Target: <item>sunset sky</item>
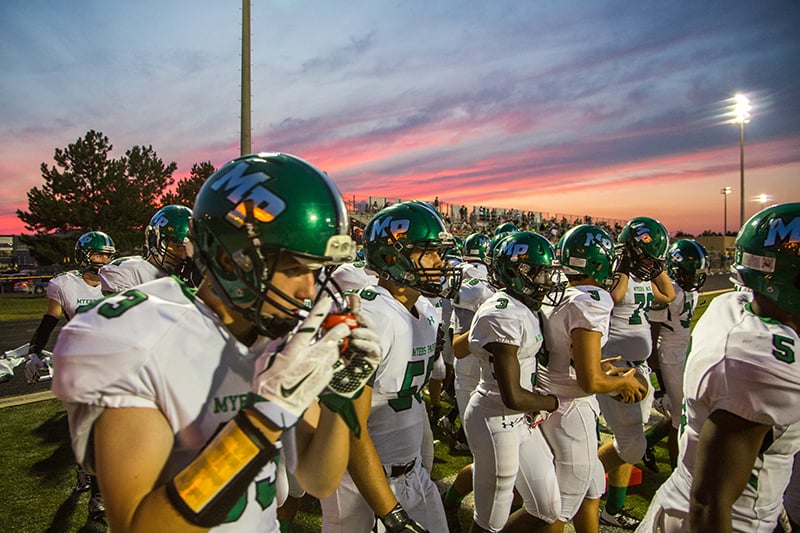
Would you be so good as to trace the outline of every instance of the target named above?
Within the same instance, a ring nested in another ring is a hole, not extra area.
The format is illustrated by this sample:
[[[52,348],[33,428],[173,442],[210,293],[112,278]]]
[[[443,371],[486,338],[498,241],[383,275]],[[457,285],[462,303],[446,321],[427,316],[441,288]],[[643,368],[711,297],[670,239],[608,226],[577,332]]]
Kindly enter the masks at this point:
[[[560,213],[626,219],[643,214],[658,218],[672,231],[723,230],[723,187],[728,186],[728,230],[739,228],[739,130],[725,114],[735,93],[742,92],[752,100],[752,121],[745,126],[745,202],[748,216],[759,209],[758,194],[767,194],[769,203],[800,200],[800,1],[631,1],[252,0],[252,122],[254,151],[284,151],[300,155],[327,172],[345,195],[402,197]],[[4,193],[0,198],[0,235],[25,231],[14,210],[27,208],[27,191],[43,183],[39,164],[53,165],[54,148],[64,148],[94,128],[110,138],[115,158],[134,145],[151,145],[162,159],[178,163],[177,178],[187,175],[193,163],[209,160],[218,167],[239,154],[241,0],[103,1],[4,0],[0,5],[0,175]]]

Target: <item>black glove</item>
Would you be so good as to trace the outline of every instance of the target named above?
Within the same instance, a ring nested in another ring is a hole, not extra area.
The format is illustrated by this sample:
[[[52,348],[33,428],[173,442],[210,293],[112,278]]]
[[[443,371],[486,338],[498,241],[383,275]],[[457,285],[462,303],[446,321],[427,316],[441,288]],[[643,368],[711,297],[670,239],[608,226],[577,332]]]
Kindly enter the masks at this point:
[[[402,506],[398,503],[392,510],[381,519],[386,529],[387,533],[429,533],[425,528],[415,521],[411,519]]]
[[[621,249],[617,251],[618,258],[616,267],[614,272],[630,275],[631,270],[633,263],[630,250],[628,246],[624,245]]]

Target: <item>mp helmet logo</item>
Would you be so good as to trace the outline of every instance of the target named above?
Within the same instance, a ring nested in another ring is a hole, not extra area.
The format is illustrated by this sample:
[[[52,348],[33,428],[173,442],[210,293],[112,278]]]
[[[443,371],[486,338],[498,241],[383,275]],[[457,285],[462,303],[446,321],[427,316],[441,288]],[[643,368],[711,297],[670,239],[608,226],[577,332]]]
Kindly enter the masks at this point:
[[[529,247],[528,244],[521,243],[512,240],[505,243],[500,252],[503,255],[509,256],[511,262],[517,262],[527,256]]]
[[[763,245],[765,247],[770,247],[774,246],[780,242],[786,241],[794,243],[800,243],[800,217],[794,217],[791,221],[785,224],[783,218],[775,218],[769,221],[769,229]]]
[[[369,239],[372,240],[385,236],[392,236],[396,241],[400,235],[407,233],[410,227],[410,220],[406,219],[394,219],[391,215],[384,218],[376,220],[371,229]]]
[[[264,186],[272,177],[262,172],[254,172],[245,175],[244,172],[249,168],[248,164],[243,162],[236,165],[226,173],[218,178],[211,186],[211,190],[220,191],[226,194],[226,198],[234,207],[226,216],[226,220],[238,228],[244,225],[249,211],[258,222],[267,223],[272,221],[286,209],[286,203],[271,191]]]
[[[652,242],[652,238],[650,234],[650,230],[647,225],[642,222],[634,223],[631,227],[635,234],[634,237],[637,241],[640,241],[646,244]]]
[[[151,226],[154,228],[158,228],[168,226],[169,224],[169,220],[167,216],[163,213],[159,213],[158,217],[156,218]]]
[[[612,241],[608,238],[602,234],[595,234],[586,232],[584,246],[588,247],[597,244],[607,249],[612,249]]]

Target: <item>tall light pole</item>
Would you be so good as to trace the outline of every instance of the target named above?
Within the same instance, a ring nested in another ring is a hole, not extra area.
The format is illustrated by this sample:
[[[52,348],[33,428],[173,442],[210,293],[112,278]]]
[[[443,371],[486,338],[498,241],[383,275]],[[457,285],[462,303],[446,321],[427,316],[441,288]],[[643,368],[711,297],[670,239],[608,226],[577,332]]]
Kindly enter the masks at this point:
[[[240,155],[245,155],[252,152],[251,139],[251,50],[250,27],[250,0],[242,0],[242,38],[241,81],[240,151]]]
[[[732,190],[730,186],[726,186],[720,191],[724,198],[724,219],[723,234],[723,238],[727,236],[727,195],[731,194]]]
[[[748,98],[742,94],[736,94],[734,98],[735,104],[734,113],[735,117],[733,122],[739,125],[740,133],[740,227],[744,226],[745,218],[745,200],[744,167],[744,125],[750,121],[750,112],[752,107]]]

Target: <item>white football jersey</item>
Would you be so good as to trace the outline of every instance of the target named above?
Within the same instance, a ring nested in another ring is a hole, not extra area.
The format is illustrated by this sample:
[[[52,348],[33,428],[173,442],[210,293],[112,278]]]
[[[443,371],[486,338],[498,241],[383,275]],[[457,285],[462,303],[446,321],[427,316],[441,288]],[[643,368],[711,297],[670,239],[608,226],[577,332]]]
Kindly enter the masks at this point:
[[[544,332],[546,351],[545,356],[539,359],[537,375],[537,386],[548,393],[567,398],[575,398],[589,396],[578,384],[575,370],[572,364],[571,337],[572,330],[580,328],[601,333],[601,346],[605,344],[608,338],[609,326],[609,317],[614,306],[610,293],[604,289],[593,285],[568,286],[560,305],[548,312],[545,307]]]
[[[486,280],[488,275],[487,267],[484,263],[469,261],[461,264],[462,274],[462,279],[475,278]]]
[[[102,298],[101,285],[91,286],[85,282],[80,271],[74,270],[61,273],[49,280],[46,291],[47,297],[59,303],[68,320],[74,316],[78,307],[84,305],[91,303],[98,299]]]
[[[93,425],[105,408],[128,407],[158,409],[166,418],[175,436],[174,448],[157,483],[163,484],[189,464],[217,431],[241,409],[251,388],[255,359],[264,348],[267,339],[261,339],[251,349],[239,342],[222,324],[218,317],[184,285],[171,277],[165,277],[139,286],[101,301],[89,310],[79,313],[62,329],[53,356],[57,368],[52,387],[54,394],[63,401],[68,414],[74,453],[80,463],[93,470],[90,435]],[[241,504],[241,513],[213,531],[278,531],[275,497],[278,465],[274,459],[266,465],[248,488]]]
[[[373,391],[371,412],[368,421],[368,431],[382,462],[386,464],[404,464],[420,456],[426,412],[422,399],[421,391],[428,381],[433,368],[439,317],[436,310],[428,298],[420,297],[415,305],[418,316],[413,315],[383,287],[373,286],[361,290],[362,311],[375,326],[375,331],[381,340],[382,356],[372,380]]]
[[[495,291],[485,278],[472,277],[463,279],[460,289],[453,301],[454,312],[453,319],[454,333],[464,333],[470,326],[475,313],[482,303],[486,301]]]
[[[130,256],[117,259],[99,269],[98,274],[101,280],[101,286],[103,294],[111,294],[120,292],[126,289],[158,278],[163,275],[159,269],[144,258],[140,256]]]
[[[647,313],[652,305],[654,297],[651,282],[639,281],[631,277],[629,280],[627,290],[622,301],[614,306],[610,320],[609,338],[602,352],[605,358],[621,356],[623,361],[645,361],[649,356],[652,349],[651,336]]]
[[[481,379],[477,389],[484,395],[495,397],[501,403],[499,387],[494,374],[492,354],[484,348],[488,343],[499,343],[512,345],[518,347],[517,357],[520,365],[520,384],[522,388],[533,392],[536,375],[536,357],[543,343],[539,317],[518,300],[503,291],[498,291],[483,303],[476,313],[471,325],[469,336],[470,353],[478,357],[481,368]]]
[[[658,345],[664,347],[681,348],[686,349],[691,334],[691,320],[694,315],[698,301],[698,291],[685,292],[675,281],[671,281],[676,294],[675,299],[662,309],[649,311],[649,321],[661,323],[659,334]]]
[[[696,325],[692,337],[692,345],[684,376],[684,424],[680,431],[680,454],[677,468],[659,490],[658,501],[664,508],[688,513],[690,491],[700,433],[705,422],[714,411],[724,410],[750,421],[773,426],[767,437],[771,443],[757,457],[749,481],[732,509],[734,531],[751,532],[772,531],[780,509],[781,499],[791,473],[794,455],[800,450],[800,413],[795,401],[800,397],[800,370],[795,359],[800,340],[796,332],[787,326],[755,315],[749,307],[753,295],[745,292],[730,292],[716,297]]]
[[[341,291],[358,290],[378,283],[378,278],[373,271],[366,269],[364,261],[360,261],[353,263],[345,263],[338,266],[334,271],[331,276]]]

